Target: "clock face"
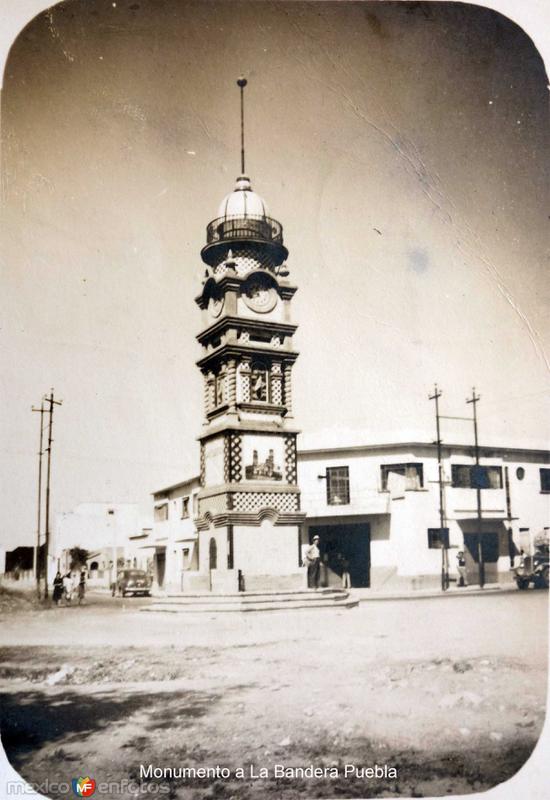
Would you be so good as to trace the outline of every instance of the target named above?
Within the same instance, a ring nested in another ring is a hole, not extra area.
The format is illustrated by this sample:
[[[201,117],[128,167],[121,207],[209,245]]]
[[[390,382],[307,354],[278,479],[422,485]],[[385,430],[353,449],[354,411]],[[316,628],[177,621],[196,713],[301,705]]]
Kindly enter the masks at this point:
[[[214,317],[220,316],[224,306],[224,297],[223,293],[219,290],[215,290],[212,294],[210,299],[209,306],[209,310],[210,314]]]
[[[247,286],[244,296],[245,304],[252,310],[261,313],[266,313],[270,311],[275,307],[277,300],[277,293],[274,287],[270,287],[259,281],[251,281]]]

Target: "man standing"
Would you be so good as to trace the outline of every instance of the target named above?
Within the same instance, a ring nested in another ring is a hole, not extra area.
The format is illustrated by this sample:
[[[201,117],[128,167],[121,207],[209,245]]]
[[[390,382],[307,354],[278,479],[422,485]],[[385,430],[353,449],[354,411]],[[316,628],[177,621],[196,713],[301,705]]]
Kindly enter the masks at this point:
[[[346,556],[342,555],[341,558],[340,563],[342,571],[342,589],[351,589],[351,581],[349,569],[350,569],[350,563]]]
[[[457,568],[458,576],[457,585],[460,587],[468,587],[467,577],[465,556],[463,551],[459,551],[457,554]]]
[[[310,546],[307,550],[305,556],[305,563],[307,567],[308,588],[319,589],[320,567],[319,535],[315,535]]]
[[[80,573],[80,577],[78,587],[78,604],[80,605],[84,602],[86,589],[86,577],[87,577],[85,568],[83,568]]]

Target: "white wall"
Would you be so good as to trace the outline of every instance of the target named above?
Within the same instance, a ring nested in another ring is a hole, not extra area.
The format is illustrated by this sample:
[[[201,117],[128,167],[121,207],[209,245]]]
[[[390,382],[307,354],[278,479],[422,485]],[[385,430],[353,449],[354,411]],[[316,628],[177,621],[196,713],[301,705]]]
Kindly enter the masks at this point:
[[[439,501],[438,468],[435,450],[428,446],[398,446],[394,448],[332,451],[320,451],[314,454],[299,454],[298,473],[302,499],[302,509],[308,514],[304,531],[305,540],[309,525],[367,521],[371,527],[371,568],[394,567],[400,576],[437,575],[441,569],[441,550],[428,548],[427,529],[439,527]],[[519,518],[513,523],[515,539],[519,527],[530,527],[535,534],[550,524],[550,494],[541,493],[539,470],[542,465],[539,453],[526,451],[518,456],[503,451],[481,459],[482,465],[495,465],[502,469],[503,489],[485,489],[481,491],[483,519],[493,521],[493,529],[501,533],[501,555],[498,569],[504,571],[510,567],[503,521],[507,516],[506,495],[504,487],[504,467],[509,466],[512,515]],[[444,477],[447,482],[444,490],[447,524],[450,530],[450,567],[454,569],[454,554],[463,544],[462,522],[476,519],[476,489],[454,488],[450,485],[452,464],[474,464],[474,458],[463,451],[445,447],[443,463]],[[407,490],[395,493],[381,490],[381,465],[411,462],[423,464],[423,490]],[[326,467],[348,466],[350,485],[350,504],[336,506],[327,504],[325,472]],[[515,471],[519,465],[525,469],[525,478],[519,481]]]
[[[165,547],[165,564],[164,589],[170,591],[180,591],[182,586],[183,554],[183,547],[193,550],[193,558],[187,569],[192,570],[197,569],[196,557],[197,559],[196,545],[198,540],[195,524],[197,509],[198,479],[194,478],[167,490],[156,494],[154,503],[155,507],[165,506],[167,510],[167,519],[162,521],[154,520],[151,534],[147,541],[141,543],[140,547],[147,546],[147,554],[153,555],[156,547]],[[188,498],[187,516],[183,516],[183,507],[182,503],[184,498]]]
[[[264,520],[259,527],[234,526],[234,563],[236,568],[241,569],[245,574],[268,575],[284,575],[296,573],[299,569],[298,558],[298,543],[299,531],[297,526],[275,526],[268,520]]]
[[[522,538],[519,532],[519,528],[528,528],[530,542],[545,527],[550,526],[550,494],[541,492],[540,477],[540,466],[550,467],[550,465],[543,465],[526,461],[513,460],[506,462],[509,470],[509,476],[512,516],[517,518],[513,523],[514,541],[521,543]],[[523,467],[525,475],[522,481],[518,479],[516,473],[518,467]]]

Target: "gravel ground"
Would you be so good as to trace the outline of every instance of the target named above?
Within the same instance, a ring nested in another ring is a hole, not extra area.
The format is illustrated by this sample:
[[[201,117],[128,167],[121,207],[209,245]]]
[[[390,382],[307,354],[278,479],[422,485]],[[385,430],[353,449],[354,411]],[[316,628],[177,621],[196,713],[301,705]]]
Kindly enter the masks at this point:
[[[63,782],[78,774],[91,774],[97,781],[140,780],[140,764],[158,767],[225,767],[231,777],[160,780],[169,797],[185,799],[210,797],[254,799],[267,798],[435,796],[482,791],[511,777],[527,759],[541,732],[546,705],[547,593],[531,592],[499,596],[374,603],[349,611],[329,611],[228,617],[138,614],[136,604],[92,600],[87,608],[46,611],[27,608],[4,615],[0,632],[1,736],[11,763],[31,782],[48,778]],[[398,777],[367,778],[360,774],[344,775],[346,765],[395,769]],[[312,765],[326,772],[321,777],[301,776],[291,770]],[[289,772],[280,776],[275,767],[282,764]],[[142,792],[152,783],[141,777]]]

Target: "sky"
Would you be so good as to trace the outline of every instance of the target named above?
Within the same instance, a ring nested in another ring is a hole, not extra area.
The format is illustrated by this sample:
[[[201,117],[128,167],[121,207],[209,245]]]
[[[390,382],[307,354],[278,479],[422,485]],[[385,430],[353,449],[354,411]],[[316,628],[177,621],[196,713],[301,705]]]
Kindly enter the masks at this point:
[[[428,397],[435,380],[443,390],[442,413],[466,416],[472,385],[479,393],[480,443],[549,448],[549,171],[548,81],[541,58],[527,35],[505,17],[477,6],[430,3],[182,2],[171,0],[69,0],[32,21],[14,43],[5,69],[1,116],[2,176],[2,391],[0,545],[32,544],[35,534],[39,417],[30,410],[52,386],[64,404],[55,410],[52,510],[66,512],[80,501],[138,502],[144,513],[151,510],[151,491],[198,473],[198,436],[202,423],[202,384],[197,367],[200,314],[194,300],[201,287],[204,231],[239,172],[239,117],[237,76],[246,74],[247,172],[275,218],[283,224],[290,276],[300,288],[292,304],[300,355],[294,371],[294,407],[303,447],[434,439],[434,408]],[[444,441],[471,442],[469,423],[447,421],[443,430]]]

